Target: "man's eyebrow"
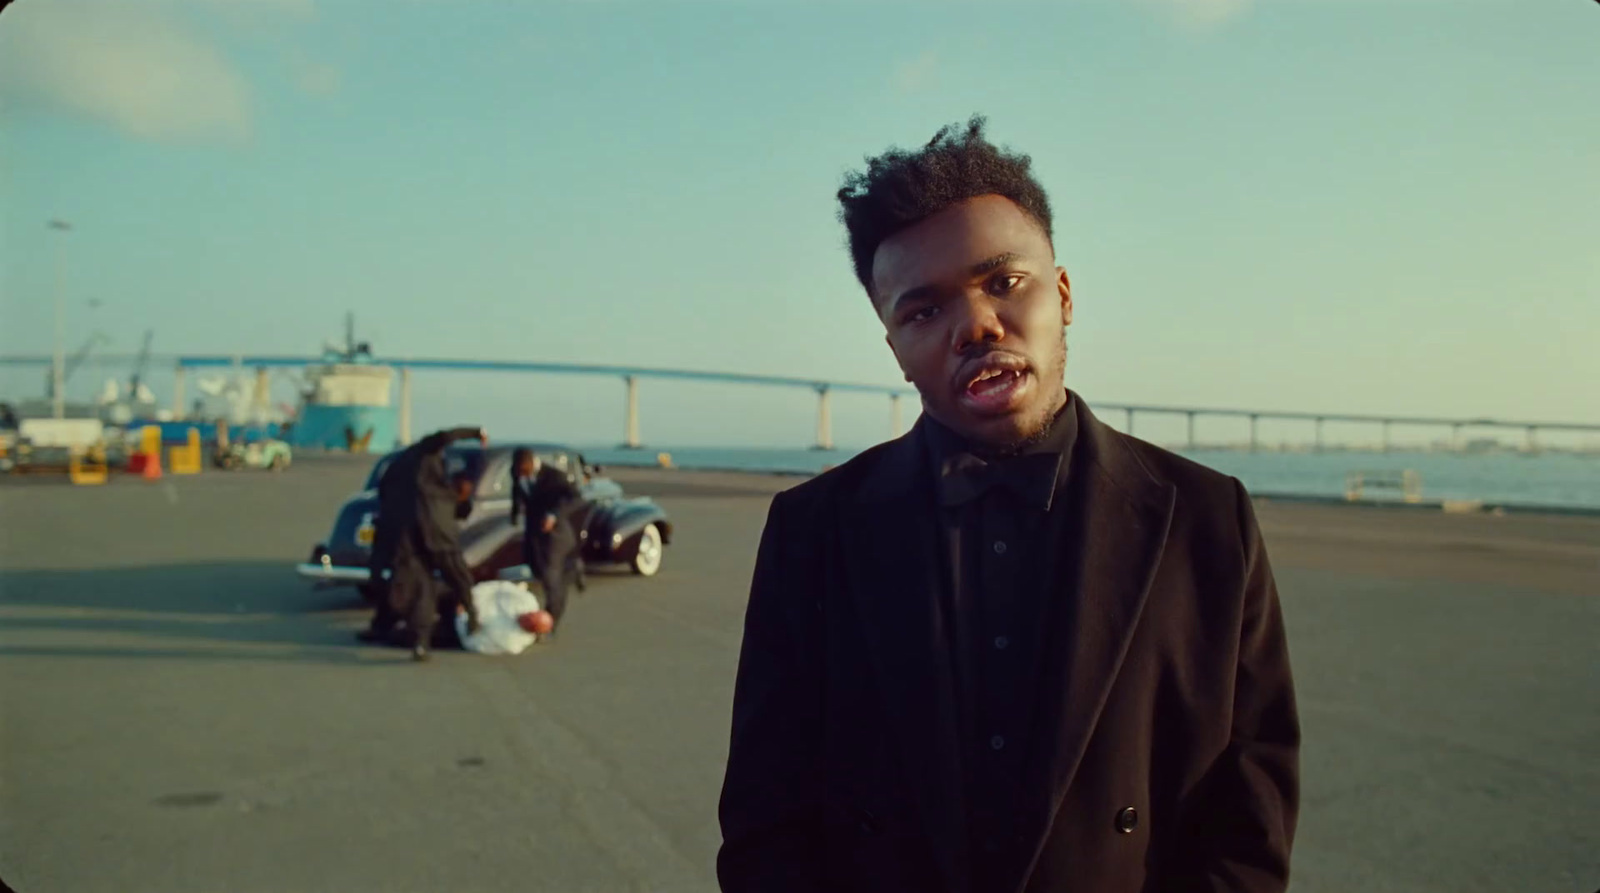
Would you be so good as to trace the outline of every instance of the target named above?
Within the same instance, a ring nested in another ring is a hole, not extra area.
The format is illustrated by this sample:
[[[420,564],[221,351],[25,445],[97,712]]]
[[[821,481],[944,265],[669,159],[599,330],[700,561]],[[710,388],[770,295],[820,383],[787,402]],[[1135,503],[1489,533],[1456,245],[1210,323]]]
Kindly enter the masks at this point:
[[[901,305],[918,301],[933,299],[939,291],[938,287],[933,285],[922,285],[907,290],[892,299],[889,309],[891,313],[895,312]]]
[[[1021,255],[1015,252],[1003,252],[978,262],[967,269],[969,278],[976,279],[1021,259]],[[902,304],[916,301],[933,299],[939,291],[938,286],[929,284],[918,286],[907,290],[894,298],[890,307],[891,313]]]
[[[1021,255],[1014,252],[1004,252],[981,261],[969,268],[969,275],[974,279],[1021,259]]]

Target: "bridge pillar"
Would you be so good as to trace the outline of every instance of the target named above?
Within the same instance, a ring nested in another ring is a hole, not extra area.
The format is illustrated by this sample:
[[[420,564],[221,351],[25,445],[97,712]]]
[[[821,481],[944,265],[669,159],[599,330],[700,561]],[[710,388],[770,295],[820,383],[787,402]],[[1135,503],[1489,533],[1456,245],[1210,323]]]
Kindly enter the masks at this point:
[[[1195,430],[1196,413],[1190,410],[1187,414],[1187,449],[1192,450],[1196,447]]]
[[[1320,417],[1315,419],[1315,451],[1320,452],[1324,451],[1324,437],[1323,433],[1324,419]]]
[[[819,396],[817,426],[817,441],[814,448],[818,450],[830,450],[834,449],[831,432],[830,394],[829,387],[820,384],[816,389]]]
[[[638,382],[634,375],[625,376],[627,391],[624,447],[630,449],[636,449],[641,447],[641,440],[639,431],[638,408]]]
[[[1125,409],[1126,419],[1126,429],[1124,433],[1132,436],[1134,429],[1134,412],[1133,408],[1129,407]]]
[[[1258,424],[1259,416],[1256,414],[1250,414],[1250,437],[1249,448],[1251,452],[1256,452],[1258,448]]]
[[[1529,425],[1526,429],[1526,450],[1531,453],[1538,451],[1537,430],[1537,426]]]
[[[182,418],[185,413],[184,407],[186,368],[179,364],[176,368],[173,395],[173,412],[175,417]]]
[[[252,406],[257,423],[264,423],[270,413],[271,402],[270,393],[270,377],[269,370],[265,367],[257,367]]]
[[[1464,446],[1462,439],[1462,424],[1456,423],[1452,425],[1451,446],[1454,451],[1461,451]]]
[[[399,446],[403,448],[412,444],[412,370],[408,367],[401,367],[400,374],[399,413],[398,436]]]
[[[899,437],[902,431],[902,416],[901,395],[897,393],[890,394],[891,406],[891,439]]]

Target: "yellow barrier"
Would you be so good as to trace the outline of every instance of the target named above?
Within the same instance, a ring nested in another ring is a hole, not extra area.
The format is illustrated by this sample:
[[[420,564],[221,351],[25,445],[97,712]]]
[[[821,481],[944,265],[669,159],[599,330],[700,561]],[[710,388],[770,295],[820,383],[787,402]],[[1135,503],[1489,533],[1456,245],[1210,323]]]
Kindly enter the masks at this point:
[[[187,445],[180,447],[172,447],[169,452],[169,466],[172,473],[186,475],[199,474],[203,467],[201,442],[198,430],[191,427],[188,431]]]
[[[108,468],[103,459],[95,460],[85,463],[83,457],[77,449],[70,452],[68,473],[70,482],[75,485],[98,485],[106,483],[108,478]]]
[[[128,456],[127,471],[131,474],[136,474],[146,480],[159,480],[162,474],[161,429],[156,426],[144,426],[139,433],[139,447]]]

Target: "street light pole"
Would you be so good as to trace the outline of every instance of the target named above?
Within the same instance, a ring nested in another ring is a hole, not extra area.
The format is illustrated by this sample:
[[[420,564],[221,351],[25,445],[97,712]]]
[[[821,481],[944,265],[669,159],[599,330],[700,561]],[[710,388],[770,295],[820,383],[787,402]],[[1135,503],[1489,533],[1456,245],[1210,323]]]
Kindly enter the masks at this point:
[[[57,419],[63,419],[65,414],[64,371],[64,262],[65,241],[63,236],[57,243],[55,314],[55,327],[52,378],[53,416]],[[65,232],[72,230],[70,224],[60,220],[49,221],[49,228]]]

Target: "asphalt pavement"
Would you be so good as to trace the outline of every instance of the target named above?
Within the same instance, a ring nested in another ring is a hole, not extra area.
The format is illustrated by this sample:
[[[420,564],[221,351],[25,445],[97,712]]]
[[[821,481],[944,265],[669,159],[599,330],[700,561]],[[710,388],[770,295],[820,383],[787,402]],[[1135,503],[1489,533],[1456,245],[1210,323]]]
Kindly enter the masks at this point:
[[[440,652],[430,665],[412,665],[403,651],[360,645],[352,638],[367,616],[351,592],[313,590],[292,573],[368,469],[360,459],[302,460],[286,473],[224,472],[77,488],[41,482],[0,485],[0,877],[21,893],[461,891],[713,891],[719,790],[746,587],[770,494],[794,481],[778,476],[615,469],[628,492],[651,494],[671,513],[678,534],[656,578],[594,570],[557,643],[510,658]],[[1304,800],[1294,862],[1295,892],[1593,891],[1600,887],[1600,518],[1493,516],[1270,503],[1258,505],[1284,601],[1304,728]]]

